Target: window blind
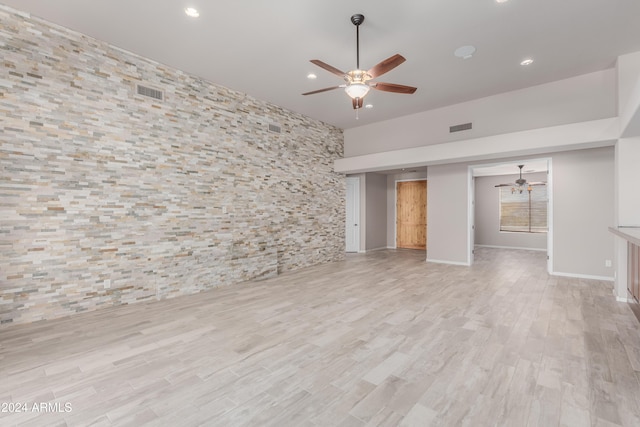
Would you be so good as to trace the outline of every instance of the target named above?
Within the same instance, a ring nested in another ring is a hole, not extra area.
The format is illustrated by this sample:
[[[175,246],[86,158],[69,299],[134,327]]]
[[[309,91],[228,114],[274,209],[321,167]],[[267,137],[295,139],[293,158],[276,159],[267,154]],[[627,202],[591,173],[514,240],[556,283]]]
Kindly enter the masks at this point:
[[[522,193],[516,192],[512,192],[510,187],[500,187],[500,231],[542,233],[547,232],[547,208],[548,204],[547,189],[546,185],[532,186],[531,195],[525,188]]]

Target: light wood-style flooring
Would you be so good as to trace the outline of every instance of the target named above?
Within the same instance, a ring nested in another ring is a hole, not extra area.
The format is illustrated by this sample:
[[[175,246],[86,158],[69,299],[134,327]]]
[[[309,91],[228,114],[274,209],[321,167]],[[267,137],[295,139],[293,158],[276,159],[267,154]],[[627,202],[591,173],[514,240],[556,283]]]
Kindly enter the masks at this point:
[[[423,251],[400,250],[350,255],[345,261],[312,267],[267,280],[231,286],[177,299],[107,309],[64,319],[0,328],[0,402],[27,402],[29,412],[16,414],[0,413],[0,425],[40,426],[75,425],[188,426],[192,425],[227,426],[640,426],[640,325],[627,304],[615,302],[611,283],[547,276],[543,253],[480,248],[472,268],[426,263]],[[30,412],[33,404],[43,402],[71,406],[71,412]]]

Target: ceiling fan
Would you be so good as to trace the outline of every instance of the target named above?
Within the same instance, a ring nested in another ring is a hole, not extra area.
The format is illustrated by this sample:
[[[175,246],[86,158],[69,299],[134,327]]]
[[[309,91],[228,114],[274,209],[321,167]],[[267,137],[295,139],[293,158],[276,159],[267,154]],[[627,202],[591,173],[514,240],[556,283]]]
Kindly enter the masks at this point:
[[[359,110],[363,105],[363,100],[371,88],[382,91],[388,92],[408,94],[413,94],[418,88],[390,83],[374,82],[370,81],[390,71],[395,68],[406,60],[403,56],[396,54],[384,60],[367,71],[360,69],[359,56],[359,27],[364,21],[364,16],[361,14],[356,14],[351,17],[351,21],[356,27],[356,69],[346,72],[342,71],[319,60],[315,59],[310,61],[314,64],[344,79],[346,83],[341,85],[325,88],[301,94],[304,95],[309,95],[328,91],[340,88],[344,88],[346,93],[352,98],[352,104],[354,109]]]
[[[511,190],[512,193],[518,192],[521,193],[526,189],[527,191],[531,192],[533,186],[546,185],[546,182],[533,182],[527,183],[527,180],[522,178],[522,170],[525,165],[517,165],[520,170],[518,179],[516,179],[515,183],[501,184],[495,185],[495,187],[512,187]]]

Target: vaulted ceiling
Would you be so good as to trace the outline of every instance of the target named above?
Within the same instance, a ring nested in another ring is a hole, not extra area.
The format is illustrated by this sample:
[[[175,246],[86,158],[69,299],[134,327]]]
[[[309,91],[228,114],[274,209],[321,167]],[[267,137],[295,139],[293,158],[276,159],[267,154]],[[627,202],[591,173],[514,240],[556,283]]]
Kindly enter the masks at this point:
[[[346,129],[413,113],[613,67],[617,56],[640,50],[640,0],[511,0],[499,3],[495,0],[398,0],[393,2],[380,0],[328,0],[318,1],[282,0],[250,0],[219,2],[199,0],[0,0],[5,4],[219,84]],[[301,93],[343,83],[338,77],[310,63],[310,59],[318,59],[344,71],[356,68],[355,28],[349,18],[356,13],[365,14],[365,21],[360,28],[360,68],[367,69],[396,53],[403,55],[408,61],[376,80],[418,87],[417,93],[410,95],[371,91],[365,100],[374,108],[361,110],[357,120],[349,98],[341,89],[308,96]],[[453,51],[464,45],[475,45],[476,51],[471,59],[456,58]],[[196,8],[201,15],[191,19],[183,13],[186,7]],[[530,66],[519,65],[526,57],[535,60]],[[318,75],[315,80],[306,79],[309,72]]]

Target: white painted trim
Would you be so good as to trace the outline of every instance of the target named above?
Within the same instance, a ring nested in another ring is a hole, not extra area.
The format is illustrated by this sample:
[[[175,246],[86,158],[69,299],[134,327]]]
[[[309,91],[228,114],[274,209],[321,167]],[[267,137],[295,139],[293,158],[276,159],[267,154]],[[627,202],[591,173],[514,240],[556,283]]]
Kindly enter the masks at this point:
[[[467,218],[468,222],[467,227],[468,232],[467,235],[467,265],[472,265],[474,258],[475,226],[474,228],[475,220],[475,208],[474,204],[475,198],[475,185],[473,173],[474,166],[468,166],[468,195],[467,199],[468,203],[468,207]]]
[[[444,164],[486,160],[495,162],[499,158],[519,157],[537,155],[549,155],[549,153],[599,147],[613,146],[619,137],[620,123],[618,117],[609,118],[509,133],[491,136],[423,146],[336,159],[334,163],[334,172],[339,173],[359,173]]]
[[[614,293],[617,294],[627,295],[628,291],[628,241],[619,236],[614,235],[615,247],[614,259],[615,259],[614,277],[616,278],[615,283],[615,289]]]
[[[438,260],[427,258],[426,261],[427,262],[443,264],[455,265],[462,266],[471,266],[467,263],[469,262],[459,262],[442,260]]]
[[[394,180],[394,210],[393,214],[394,218],[393,220],[394,228],[394,245],[397,249],[397,190],[398,180]]]
[[[548,250],[545,248],[537,248],[517,247],[506,246],[488,245],[475,245],[475,247],[483,247],[487,248],[506,249],[523,250],[536,251],[545,252]]]
[[[547,273],[552,274],[554,267],[554,242],[553,238],[554,230],[553,217],[554,219],[553,190],[553,175],[552,158],[550,157],[546,160],[548,161],[547,174],[547,196],[548,198],[547,213]]]
[[[555,276],[575,278],[593,280],[605,281],[614,282],[614,278],[613,277],[601,276],[589,275],[569,273],[557,272],[552,272],[551,275]]]
[[[357,253],[363,254],[367,252],[366,250],[359,250]]]
[[[616,301],[620,302],[624,302],[627,303],[631,302],[629,298],[627,297],[621,297],[616,294],[616,292],[615,287],[612,291],[613,296],[615,297]]]
[[[485,245],[472,245],[480,247],[489,247],[511,249],[518,249],[542,251],[546,251],[548,256],[547,265],[547,272],[552,275],[553,259],[553,202],[552,167],[552,157],[542,157],[540,158],[533,158],[525,160],[511,160],[507,163],[517,163],[526,164],[527,161],[533,161],[537,162],[546,160],[548,173],[547,184],[548,205],[547,208],[547,223],[548,227],[547,236],[547,249],[540,249],[516,247],[509,247]],[[472,227],[475,220],[475,208],[473,204],[475,199],[474,172],[476,168],[490,167],[505,163],[506,162],[492,162],[494,163],[476,164],[468,166],[468,172],[470,176],[469,182],[468,193],[468,260],[473,260],[472,246],[470,242],[475,242],[475,231]]]

